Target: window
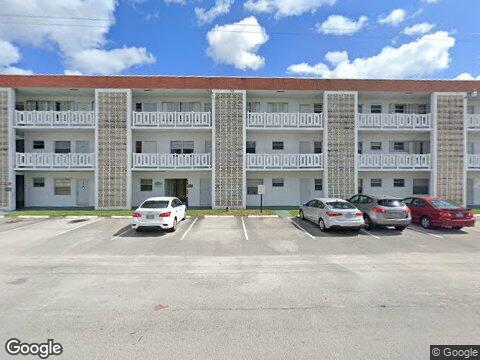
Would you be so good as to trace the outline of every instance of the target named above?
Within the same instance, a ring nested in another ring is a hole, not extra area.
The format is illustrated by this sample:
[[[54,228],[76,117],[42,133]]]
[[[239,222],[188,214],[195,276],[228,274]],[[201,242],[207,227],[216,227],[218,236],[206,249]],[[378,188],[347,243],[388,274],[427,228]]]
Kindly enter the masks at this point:
[[[321,154],[323,151],[322,142],[320,141],[314,141],[314,154]]]
[[[363,192],[363,179],[359,178],[358,181],[358,188],[357,190],[359,194],[362,194]]]
[[[44,141],[42,140],[34,140],[33,143],[33,149],[38,150],[42,149],[42,151],[45,147]]]
[[[25,109],[25,103],[23,102],[15,102],[15,110],[20,111],[24,111]]]
[[[194,141],[171,141],[170,144],[170,149],[171,147],[170,153],[173,154],[190,154],[194,152]]]
[[[444,200],[431,200],[431,204],[436,208],[438,209],[442,209],[453,210],[461,208],[460,206],[450,201]]]
[[[61,154],[61,153],[65,154],[66,153],[70,153],[71,151],[71,142],[69,141],[55,141],[54,144],[55,149],[55,153]]]
[[[263,179],[247,179],[247,195],[258,195],[258,185],[263,185]]]
[[[370,149],[373,150],[382,150],[382,143],[380,142],[371,142],[370,145]]]
[[[359,104],[357,107],[357,112],[359,113],[363,113],[363,104]]]
[[[323,189],[323,179],[314,179],[314,190],[317,191],[322,191]]]
[[[146,201],[140,206],[141,208],[152,209],[160,209],[167,208],[169,203],[169,201],[159,200],[150,200]]]
[[[338,210],[342,210],[355,209],[355,206],[352,204],[346,201],[335,201],[331,202],[327,202],[326,204],[332,209]]]
[[[284,148],[284,142],[282,141],[273,141],[272,144],[272,150],[283,150]]]
[[[135,146],[135,152],[138,153],[142,153],[142,141],[136,141]]]
[[[284,179],[282,178],[273,178],[272,181],[272,187],[284,187]]]
[[[54,182],[54,195],[71,195],[71,180],[69,179],[55,179]]]
[[[406,205],[411,205],[414,199],[412,198],[407,198],[403,200]]]
[[[317,103],[315,103],[314,106],[314,113],[319,114],[317,113],[322,113],[323,111],[323,104]]]
[[[393,182],[393,186],[396,187],[405,187],[405,179],[394,179]]]
[[[358,154],[363,154],[363,142],[359,141],[357,145],[358,146],[357,151]]]
[[[395,104],[394,107],[394,113],[405,113],[406,108],[405,104]]]
[[[405,206],[405,204],[402,200],[398,199],[381,199],[379,200],[378,201],[378,205],[386,207],[401,207]]]
[[[418,207],[421,208],[425,207],[425,203],[424,200],[420,199],[416,198],[418,199],[413,199],[412,204],[414,207]]]
[[[255,154],[256,152],[256,142],[254,141],[247,141],[246,144],[246,153]]]
[[[33,187],[39,187],[43,188],[45,185],[45,181],[43,177],[34,177],[33,180]]]
[[[370,186],[373,187],[382,187],[382,179],[371,179],[371,183]]]
[[[300,104],[299,107],[299,112],[302,113],[309,113],[313,112],[311,110],[311,105],[309,104]]]
[[[430,183],[429,179],[413,179],[413,194],[416,195],[428,195],[429,193],[429,183]]]
[[[211,112],[212,110],[212,103],[204,103],[204,112]]]
[[[199,102],[163,102],[162,105],[162,111],[167,112],[197,112],[201,111],[201,103]]]
[[[157,110],[157,104],[155,103],[143,103],[142,106],[142,111],[147,112],[156,112]]]
[[[253,113],[257,113],[260,112],[260,102],[247,102],[247,112]]]
[[[374,104],[376,105],[371,105],[370,108],[370,112],[373,114],[381,114],[382,112],[382,105],[380,105]]]
[[[393,151],[404,152],[406,149],[405,142],[399,142],[395,141],[393,144]]]
[[[418,107],[418,114],[427,114],[427,104],[419,104]]]
[[[467,114],[474,114],[475,112],[475,107],[472,105],[468,105],[467,108]]]
[[[153,180],[151,179],[140,179],[140,191],[145,192],[152,191],[153,189]]]
[[[142,110],[142,103],[135,103],[135,111],[137,112],[141,112]]]
[[[270,113],[287,113],[288,111],[288,103],[282,103],[278,102],[280,103],[267,103],[267,112]]]

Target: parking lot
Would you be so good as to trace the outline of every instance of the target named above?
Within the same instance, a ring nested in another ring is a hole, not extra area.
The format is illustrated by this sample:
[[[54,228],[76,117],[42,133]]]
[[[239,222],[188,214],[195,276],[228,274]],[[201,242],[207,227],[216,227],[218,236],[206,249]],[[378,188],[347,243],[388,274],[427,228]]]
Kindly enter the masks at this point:
[[[480,227],[461,230],[428,230],[412,225],[402,233],[389,229],[379,229],[369,232],[334,231],[323,233],[315,225],[297,218],[195,217],[182,222],[175,233],[152,230],[137,233],[130,228],[130,220],[105,218],[0,219],[0,313],[2,320],[1,339],[16,338],[39,342],[51,337],[63,344],[67,359],[200,358],[327,358],[351,358],[351,351],[356,351],[354,358],[403,359],[402,352],[407,350],[410,358],[427,358],[429,343],[476,343],[480,318],[480,290],[478,283],[480,268]]]

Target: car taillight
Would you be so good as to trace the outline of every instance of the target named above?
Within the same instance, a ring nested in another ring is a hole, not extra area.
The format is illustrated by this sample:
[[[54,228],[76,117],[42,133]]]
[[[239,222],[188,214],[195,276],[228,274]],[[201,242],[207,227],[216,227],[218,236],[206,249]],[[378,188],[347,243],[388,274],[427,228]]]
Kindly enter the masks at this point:
[[[160,213],[159,216],[160,217],[170,217],[171,213],[172,212],[162,212],[164,213]]]
[[[440,211],[439,214],[440,217],[450,218],[451,217],[451,213],[447,211]]]
[[[466,217],[469,218],[473,218],[474,216],[473,212],[469,211],[466,213]]]
[[[132,218],[140,218],[141,217],[141,213],[137,212],[134,212],[132,216],[134,217]]]
[[[409,207],[405,207],[405,212],[408,213],[406,214],[411,213],[411,209]]]
[[[330,217],[342,216],[344,214],[336,212],[332,211],[327,211],[326,214]]]
[[[354,214],[357,216],[363,216],[363,212],[359,211]]]
[[[384,209],[377,206],[376,206],[372,208],[372,211],[375,213],[384,213],[385,211]]]

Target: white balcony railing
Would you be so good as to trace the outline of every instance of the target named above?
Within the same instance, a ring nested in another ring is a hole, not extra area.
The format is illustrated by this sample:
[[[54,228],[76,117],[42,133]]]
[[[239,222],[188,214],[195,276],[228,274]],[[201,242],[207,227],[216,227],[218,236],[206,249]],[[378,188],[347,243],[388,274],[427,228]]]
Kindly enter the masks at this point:
[[[292,169],[323,169],[323,154],[247,154],[247,169],[253,170],[254,169],[285,169],[283,170]]]
[[[480,155],[468,155],[467,159],[468,163],[468,168],[473,169],[480,169]]]
[[[467,128],[470,129],[476,129],[480,130],[480,114],[468,114],[467,117]]]
[[[247,113],[247,128],[323,128],[323,117],[321,113]]]
[[[36,127],[94,127],[95,123],[95,115],[93,111],[15,111],[15,126]]]
[[[211,153],[183,154],[172,154],[138,153],[133,153],[133,168],[136,169],[211,169]]]
[[[432,125],[431,114],[358,114],[358,127],[361,129],[430,129]]]
[[[154,128],[158,127],[163,128],[163,127],[184,128],[207,128],[211,127],[211,112],[133,112],[132,119],[132,127],[143,127]]]
[[[431,169],[431,154],[362,154],[358,156],[358,165],[360,169],[370,169],[374,170],[391,169],[427,169],[425,170]]]
[[[95,158],[93,153],[69,153],[65,154],[49,153],[16,153],[16,168],[23,169],[94,169]]]

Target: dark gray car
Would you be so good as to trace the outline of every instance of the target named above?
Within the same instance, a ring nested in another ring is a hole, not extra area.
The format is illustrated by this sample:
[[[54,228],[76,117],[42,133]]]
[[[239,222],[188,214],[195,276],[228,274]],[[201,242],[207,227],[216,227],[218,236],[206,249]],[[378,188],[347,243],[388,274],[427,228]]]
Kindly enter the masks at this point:
[[[396,230],[403,231],[411,222],[411,214],[409,209],[402,200],[394,197],[386,196],[375,196],[364,194],[357,194],[350,198],[348,201],[353,204],[364,213],[365,227],[367,230],[372,229],[377,225],[384,226],[394,226]]]

